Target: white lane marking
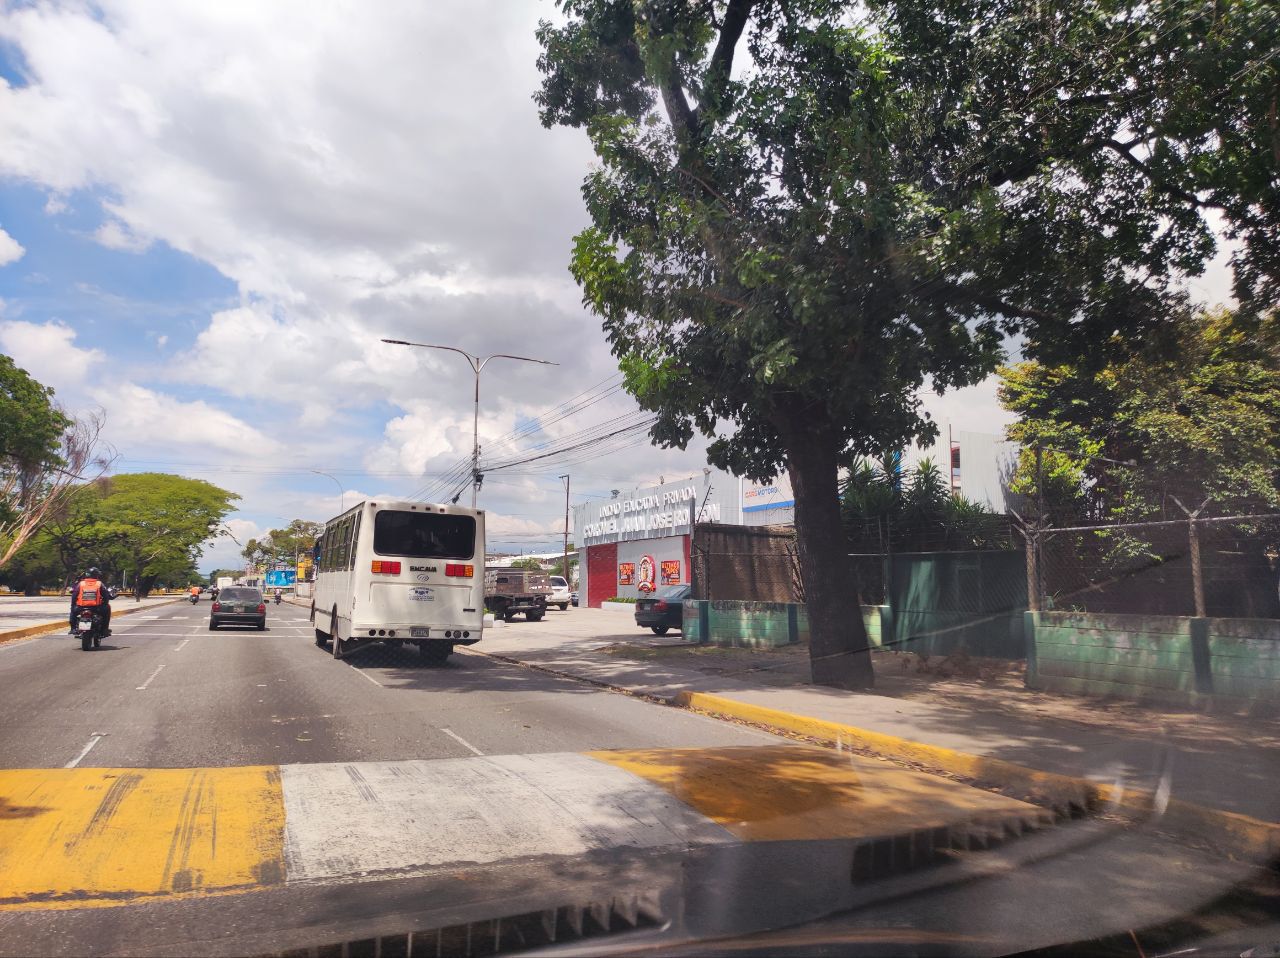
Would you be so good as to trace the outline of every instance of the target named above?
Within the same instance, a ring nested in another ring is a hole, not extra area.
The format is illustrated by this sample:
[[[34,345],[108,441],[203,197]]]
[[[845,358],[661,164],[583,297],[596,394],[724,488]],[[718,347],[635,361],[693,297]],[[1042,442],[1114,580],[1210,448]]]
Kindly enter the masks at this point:
[[[370,675],[364,671],[355,667],[355,666],[350,663],[344,663],[368,680],[379,687],[383,687],[380,682],[379,682]]]
[[[363,882],[394,874],[399,877],[458,861],[484,863],[544,855],[578,856],[596,849],[676,847],[737,841],[724,829],[692,809],[663,788],[616,767],[579,754],[549,753],[536,755],[401,761],[287,765],[280,768],[285,811],[285,857],[287,883],[338,878]],[[459,841],[459,822],[465,822],[466,841]]]
[[[104,733],[93,733],[88,743],[78,755],[64,766],[64,768],[75,768],[106,734]]]
[[[180,651],[190,640],[190,638],[186,638],[175,647],[173,651]]]
[[[165,666],[163,663],[150,675],[144,683],[136,688],[137,691],[145,690],[158,674],[162,671]]]
[[[448,728],[442,728],[439,730],[453,739],[476,755],[483,757],[484,753]]]
[[[161,616],[155,615],[139,615],[135,617],[139,621],[153,620],[161,618]]]

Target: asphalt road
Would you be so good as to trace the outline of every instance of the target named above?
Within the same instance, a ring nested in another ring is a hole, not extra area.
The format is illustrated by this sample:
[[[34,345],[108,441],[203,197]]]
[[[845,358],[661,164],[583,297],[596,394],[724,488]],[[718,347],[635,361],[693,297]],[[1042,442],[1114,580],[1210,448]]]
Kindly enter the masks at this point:
[[[993,853],[882,882],[851,880],[850,864],[871,848],[896,856],[922,836],[989,837],[1043,826],[1043,811],[978,789],[835,751],[805,748],[766,734],[462,651],[441,667],[424,665],[416,650],[374,646],[339,662],[316,644],[303,608],[270,605],[267,629],[208,630],[209,606],[181,603],[123,618],[101,649],[84,653],[70,636],[53,634],[0,646],[0,955],[260,954],[360,941],[350,954],[395,954],[414,953],[485,953],[498,928],[556,927],[558,935],[592,926],[580,915],[597,915],[615,933],[648,904],[667,943],[797,925],[840,912],[909,939],[897,953],[919,953],[919,942],[952,942],[959,953],[988,954],[1138,926],[1209,902],[1247,873],[1244,867],[1099,822],[1048,827]],[[579,944],[578,954],[641,946],[645,932],[608,934]],[[1105,891],[1106,905],[1077,906],[1070,889],[1082,882]],[[587,624],[570,613],[542,624],[572,631]],[[510,647],[514,632],[493,634],[493,646]]]
[[[315,644],[306,611],[287,603],[269,606],[267,631],[225,626],[214,632],[208,630],[209,602],[183,603],[120,619],[101,649],[86,654],[70,636],[55,634],[0,647],[0,768],[61,768],[78,759],[83,766],[164,768],[451,758],[624,748],[745,745],[780,741],[774,737],[461,651],[441,667],[425,666],[415,648],[373,646],[339,662]]]

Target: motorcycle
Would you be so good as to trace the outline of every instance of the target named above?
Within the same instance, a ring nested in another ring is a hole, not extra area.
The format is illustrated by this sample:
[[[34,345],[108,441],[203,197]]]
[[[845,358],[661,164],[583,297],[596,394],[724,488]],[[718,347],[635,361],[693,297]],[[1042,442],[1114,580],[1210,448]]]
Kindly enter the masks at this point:
[[[82,609],[77,616],[73,634],[80,639],[82,650],[88,651],[94,648],[98,648],[105,633],[101,617],[97,615],[90,609]]]
[[[277,593],[274,597],[274,604],[279,605],[282,603],[282,596]]]
[[[189,601],[194,605],[198,604],[199,600],[199,594],[191,594],[189,597]]]

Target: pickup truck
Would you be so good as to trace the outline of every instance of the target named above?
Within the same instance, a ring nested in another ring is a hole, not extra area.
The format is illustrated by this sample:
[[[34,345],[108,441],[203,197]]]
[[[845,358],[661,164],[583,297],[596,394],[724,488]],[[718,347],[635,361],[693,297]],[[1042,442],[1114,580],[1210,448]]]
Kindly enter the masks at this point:
[[[546,614],[548,599],[553,591],[548,576],[545,572],[520,569],[497,568],[485,570],[485,607],[497,617],[510,622],[516,614],[523,613],[529,622],[540,621]]]

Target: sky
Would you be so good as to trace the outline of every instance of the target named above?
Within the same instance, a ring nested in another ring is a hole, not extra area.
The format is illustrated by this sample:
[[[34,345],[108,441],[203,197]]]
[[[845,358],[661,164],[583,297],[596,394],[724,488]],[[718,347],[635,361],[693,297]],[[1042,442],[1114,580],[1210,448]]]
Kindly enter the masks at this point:
[[[238,565],[239,543],[295,518],[324,520],[367,496],[444,499],[459,489],[454,475],[471,450],[473,375],[458,354],[383,345],[382,337],[451,345],[478,355],[502,352],[550,360],[559,366],[496,360],[482,374],[480,437],[489,460],[520,459],[567,435],[637,422],[602,333],[567,271],[572,236],[587,223],[579,187],[593,160],[585,133],[541,128],[531,97],[538,85],[534,29],[555,7],[539,0],[217,3],[195,0],[10,3],[0,0],[0,349],[48,386],[71,413],[101,412],[117,472],[160,470],[208,480],[241,496],[224,536],[206,547],[201,569]],[[655,449],[639,434],[626,434],[574,457],[493,472],[481,492],[491,546],[543,552],[554,547],[564,526],[564,471],[576,502],[702,470],[703,444],[682,451]],[[997,432],[1009,421],[989,382],[942,397],[926,395],[926,409],[962,429]],[[1226,278],[1220,263],[1201,282],[1206,299],[1220,298]]]

